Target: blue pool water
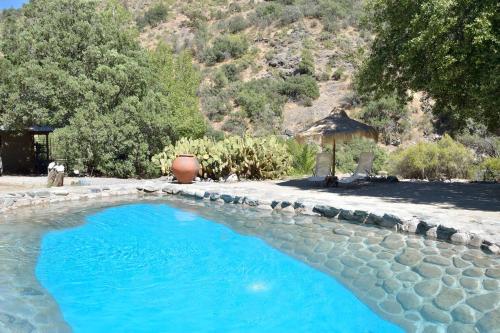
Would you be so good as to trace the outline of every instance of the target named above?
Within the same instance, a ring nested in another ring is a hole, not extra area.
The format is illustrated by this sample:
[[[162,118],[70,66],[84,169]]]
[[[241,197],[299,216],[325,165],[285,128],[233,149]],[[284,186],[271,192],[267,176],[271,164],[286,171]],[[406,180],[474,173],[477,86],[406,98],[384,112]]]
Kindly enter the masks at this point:
[[[274,249],[258,238],[240,235],[223,225],[202,218],[194,214],[165,205],[153,204],[136,204],[111,208],[86,218],[86,223],[78,227],[50,232],[44,236],[36,269],[37,278],[58,302],[65,319],[76,332],[336,332],[401,332],[398,327],[380,318],[333,278]]]

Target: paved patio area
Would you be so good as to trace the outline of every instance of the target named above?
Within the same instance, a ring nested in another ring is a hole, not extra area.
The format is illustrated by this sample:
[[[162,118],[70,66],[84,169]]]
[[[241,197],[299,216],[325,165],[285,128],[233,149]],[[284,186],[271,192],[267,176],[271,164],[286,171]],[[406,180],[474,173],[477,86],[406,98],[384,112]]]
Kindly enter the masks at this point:
[[[296,180],[226,183],[196,183],[184,187],[199,190],[219,191],[232,194],[244,193],[261,200],[284,200],[293,201],[300,200],[313,203],[324,203],[344,209],[359,210],[367,210],[371,212],[380,214],[389,213],[405,218],[416,217],[425,221],[475,233],[500,243],[500,184],[460,183],[424,182],[371,183],[361,186],[350,187],[326,188],[313,185],[305,179]]]
[[[362,210],[381,215],[387,213],[406,219],[416,218],[433,224],[446,226],[476,234],[495,243],[500,245],[500,184],[460,183],[426,182],[371,183],[362,186],[330,188],[315,186],[304,179],[275,181],[249,181],[230,183],[208,182],[199,182],[188,185],[178,185],[179,189],[201,192],[209,191],[250,197],[263,202],[275,200],[292,202],[301,201],[313,204],[326,204],[346,210]],[[51,189],[51,191],[65,191],[71,194],[80,195],[86,191],[92,191],[96,188],[111,187],[111,192],[116,191],[121,193],[123,189],[134,190],[134,188],[149,185],[159,190],[170,183],[163,179],[147,180],[104,178],[86,178],[90,186],[75,186],[70,185],[82,178],[65,178],[65,188]],[[46,177],[24,177],[2,176],[0,180],[0,199],[13,192],[24,192],[45,187]]]

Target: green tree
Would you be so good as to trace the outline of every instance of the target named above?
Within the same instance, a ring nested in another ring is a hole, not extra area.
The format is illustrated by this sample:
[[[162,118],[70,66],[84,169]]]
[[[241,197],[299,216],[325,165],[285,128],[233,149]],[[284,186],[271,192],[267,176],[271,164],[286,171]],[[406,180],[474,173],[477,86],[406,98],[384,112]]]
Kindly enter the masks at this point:
[[[163,45],[151,54],[139,46],[137,35],[129,15],[116,0],[99,1],[69,0],[37,0],[29,3],[18,13],[7,18],[3,30],[1,50],[4,56],[0,61],[0,114],[1,124],[11,128],[19,128],[33,124],[45,124],[57,127],[55,153],[66,160],[68,168],[77,168],[93,174],[123,177],[152,175],[158,170],[151,166],[151,157],[161,151],[165,145],[182,137],[201,137],[205,132],[205,122],[198,109],[199,104],[196,92],[200,80],[198,71],[193,67],[190,54],[185,53],[175,56]]]
[[[500,54],[499,50],[500,38],[498,30],[500,22],[499,3],[495,0],[371,0],[368,20],[376,37],[371,48],[371,55],[364,64],[357,81],[360,91],[381,94],[396,92],[403,99],[409,91],[424,91],[435,100],[434,112],[452,129],[463,127],[466,118],[472,118],[476,121],[487,125],[491,131],[500,127],[500,79]]]

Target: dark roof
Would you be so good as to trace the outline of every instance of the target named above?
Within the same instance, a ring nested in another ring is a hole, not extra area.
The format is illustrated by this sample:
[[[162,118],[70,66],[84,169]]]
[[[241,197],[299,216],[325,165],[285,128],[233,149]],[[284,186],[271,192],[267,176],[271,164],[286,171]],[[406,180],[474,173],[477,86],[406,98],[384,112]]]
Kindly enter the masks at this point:
[[[23,131],[35,134],[45,134],[50,133],[54,131],[54,128],[49,126],[43,126],[35,125],[23,128],[25,129],[23,130],[11,130],[2,125],[1,127],[0,125],[0,132],[23,132]]]

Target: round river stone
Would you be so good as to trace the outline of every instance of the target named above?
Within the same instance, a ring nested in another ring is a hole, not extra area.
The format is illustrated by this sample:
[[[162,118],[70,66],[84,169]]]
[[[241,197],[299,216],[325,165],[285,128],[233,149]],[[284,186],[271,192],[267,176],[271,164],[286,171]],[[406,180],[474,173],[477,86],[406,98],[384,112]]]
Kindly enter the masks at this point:
[[[469,290],[474,290],[478,288],[479,286],[479,280],[471,278],[466,277],[462,277],[459,281],[462,287]]]
[[[500,279],[500,268],[488,268],[485,273],[486,276],[496,279]]]
[[[424,262],[442,266],[449,266],[451,265],[451,261],[448,259],[440,256],[434,255],[429,255],[431,256],[427,256],[424,258]]]
[[[441,291],[437,296],[434,301],[435,305],[440,308],[444,310],[448,310],[450,309],[464,298],[464,293],[462,289],[459,289],[443,287]]]
[[[489,294],[485,294],[471,297],[466,300],[466,303],[472,307],[473,308],[479,311],[484,312],[494,309],[497,305],[500,300],[500,293],[487,293]]]
[[[423,317],[428,320],[431,321],[443,323],[447,324],[450,323],[451,319],[450,315],[446,312],[442,311],[439,309],[431,305],[427,304],[425,305],[424,305],[420,311]]]
[[[442,273],[441,269],[437,266],[423,263],[419,265],[414,268],[416,272],[425,278],[434,278],[441,277]]]
[[[386,279],[383,284],[383,287],[386,292],[390,294],[394,294],[400,289],[402,285],[401,284],[398,280],[391,278],[390,279]]]
[[[474,312],[469,306],[462,304],[458,306],[451,312],[451,313],[455,321],[456,321],[468,324],[476,322],[475,321],[475,317]]]
[[[398,293],[397,297],[396,297],[398,301],[402,306],[405,310],[411,310],[418,309],[420,306],[420,300],[415,294],[410,292],[403,291],[399,293]]]
[[[426,280],[416,284],[414,287],[415,292],[419,295],[423,297],[429,297],[434,296],[437,292],[439,288],[439,284],[438,281],[434,280]]]
[[[489,279],[485,279],[484,281],[483,279],[483,285],[484,289],[491,291],[494,291],[498,289],[499,287],[499,282],[496,280]]]
[[[392,314],[399,314],[403,311],[400,304],[394,301],[390,300],[387,300],[380,303],[380,307],[385,311]]]
[[[469,268],[463,271],[463,275],[471,277],[479,277],[483,275],[483,271],[477,268]]]
[[[500,323],[500,308],[485,314],[478,322],[476,326],[478,327],[480,332],[497,332],[499,331]]]
[[[422,258],[422,257],[419,251],[413,249],[407,248],[399,255],[395,258],[397,262],[403,265],[409,266],[413,266],[420,262]]]

